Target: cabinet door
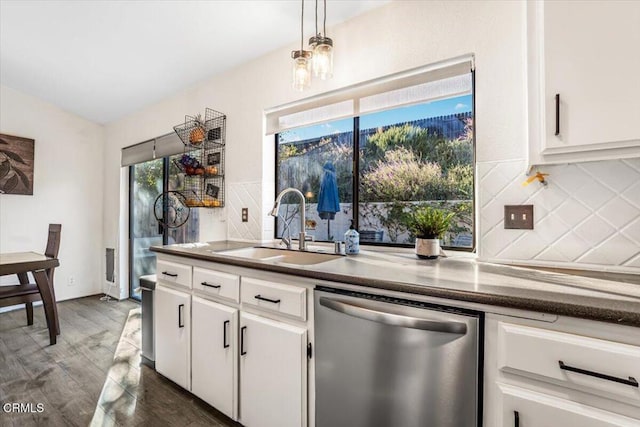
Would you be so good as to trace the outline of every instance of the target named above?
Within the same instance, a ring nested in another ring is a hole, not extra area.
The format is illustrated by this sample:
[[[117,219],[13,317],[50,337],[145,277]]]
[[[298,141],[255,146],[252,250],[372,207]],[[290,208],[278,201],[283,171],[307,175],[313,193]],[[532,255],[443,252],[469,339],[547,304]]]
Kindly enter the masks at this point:
[[[306,353],[307,333],[305,329],[241,312],[240,320],[240,422],[247,427],[299,427],[307,425],[307,370]]]
[[[631,427],[640,425],[640,420],[630,418],[575,402],[517,387],[504,384],[499,384],[502,407],[500,414],[501,420],[498,425],[504,427],[556,427],[560,426],[593,427]]]
[[[232,418],[236,419],[237,395],[237,322],[238,310],[193,296],[192,307],[192,392],[217,409]]]
[[[535,50],[529,54],[535,56],[539,75],[530,69],[530,77],[537,79],[538,91],[529,95],[540,97],[541,154],[545,156],[562,156],[568,161],[593,160],[603,158],[632,157],[640,154],[640,128],[637,121],[640,116],[640,80],[637,75],[640,64],[638,49],[640,43],[640,1],[587,1],[559,0],[543,2],[532,2],[528,3],[529,13],[536,14],[535,35],[538,39]],[[538,114],[536,106],[530,103],[530,114],[534,117]],[[558,107],[556,105],[556,94],[560,94]],[[557,107],[559,111],[557,128],[556,111]]]
[[[190,389],[190,308],[190,295],[185,293],[157,285],[154,295],[154,319],[156,335],[156,371],[187,390]]]

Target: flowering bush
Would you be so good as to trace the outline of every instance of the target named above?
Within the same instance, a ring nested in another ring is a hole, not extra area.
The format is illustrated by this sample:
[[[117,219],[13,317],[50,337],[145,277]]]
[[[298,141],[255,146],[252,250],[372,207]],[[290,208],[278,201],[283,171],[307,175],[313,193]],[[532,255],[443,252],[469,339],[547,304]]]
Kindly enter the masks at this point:
[[[388,202],[418,200],[429,200],[441,197],[434,197],[441,189],[442,185],[441,181],[442,173],[440,166],[435,163],[421,161],[413,151],[403,147],[386,152],[383,159],[376,162],[371,169],[364,172],[361,179],[363,194],[362,200]]]

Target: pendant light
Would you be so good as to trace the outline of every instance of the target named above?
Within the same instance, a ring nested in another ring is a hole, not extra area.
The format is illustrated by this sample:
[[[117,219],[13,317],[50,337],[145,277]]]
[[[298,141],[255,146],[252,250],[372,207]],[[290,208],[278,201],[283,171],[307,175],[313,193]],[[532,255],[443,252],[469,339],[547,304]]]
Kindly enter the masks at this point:
[[[309,45],[313,52],[313,60],[312,58],[314,76],[324,80],[332,78],[333,74],[333,42],[331,38],[326,37],[326,0],[323,0],[324,5],[323,22],[323,34],[319,33],[317,28],[318,20],[317,14],[318,0],[316,0],[316,36],[309,38]]]
[[[301,12],[301,43],[300,50],[292,51],[291,55],[294,61],[293,64],[293,87],[295,90],[302,91],[309,88],[311,84],[311,64],[312,52],[303,50],[304,36],[304,0],[301,0],[302,5]]]

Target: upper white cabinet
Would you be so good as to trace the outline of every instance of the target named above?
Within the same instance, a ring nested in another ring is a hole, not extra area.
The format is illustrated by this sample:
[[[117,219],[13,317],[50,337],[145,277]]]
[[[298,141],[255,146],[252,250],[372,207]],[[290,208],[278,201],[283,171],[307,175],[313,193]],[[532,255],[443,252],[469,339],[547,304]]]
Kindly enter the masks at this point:
[[[529,159],[530,165],[635,157],[640,157],[640,66],[640,1],[561,1],[527,2],[528,63]]]

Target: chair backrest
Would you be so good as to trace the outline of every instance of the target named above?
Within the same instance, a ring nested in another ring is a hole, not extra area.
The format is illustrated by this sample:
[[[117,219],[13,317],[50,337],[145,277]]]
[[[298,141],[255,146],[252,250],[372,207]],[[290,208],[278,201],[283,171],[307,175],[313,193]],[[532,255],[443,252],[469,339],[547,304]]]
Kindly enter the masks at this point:
[[[45,253],[46,256],[50,257],[57,258],[59,252],[61,235],[61,224],[49,224],[48,238]]]
[[[61,236],[61,224],[49,224],[48,238],[47,242],[47,246],[45,251],[45,255],[50,257],[57,258],[59,252]],[[53,288],[54,268],[52,268],[47,270],[47,274]]]

